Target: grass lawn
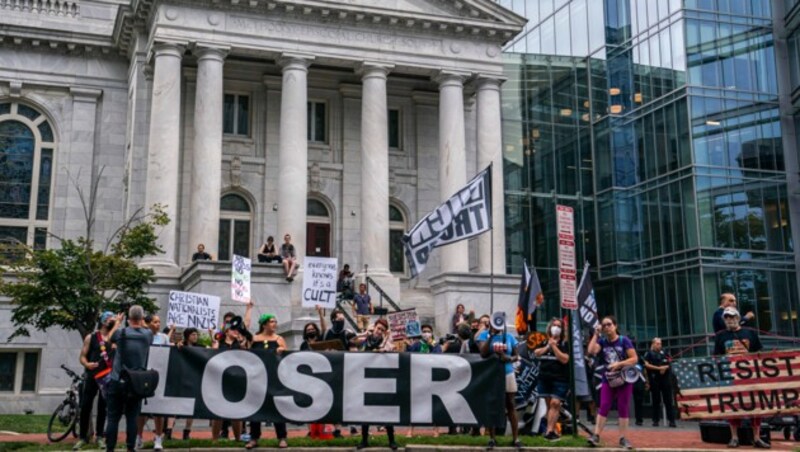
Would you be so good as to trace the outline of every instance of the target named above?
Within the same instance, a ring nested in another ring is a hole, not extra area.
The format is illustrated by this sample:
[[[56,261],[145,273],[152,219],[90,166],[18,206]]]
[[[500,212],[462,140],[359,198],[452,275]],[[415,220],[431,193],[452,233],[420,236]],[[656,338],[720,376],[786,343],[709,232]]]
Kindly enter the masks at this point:
[[[19,433],[46,433],[50,415],[0,415],[0,431],[11,431]]]
[[[464,435],[443,435],[438,438],[426,436],[418,436],[411,438],[398,435],[397,442],[401,447],[407,444],[444,445],[485,447],[488,441],[488,437],[475,437]],[[227,440],[221,440],[215,443],[210,440],[193,439],[188,441],[174,440],[164,442],[165,449],[176,448],[242,448],[244,443]],[[328,441],[314,440],[307,438],[291,438],[287,440],[290,447],[317,447],[321,448],[340,447],[355,447],[361,439],[348,437]],[[540,437],[520,437],[525,447],[586,447],[586,439],[566,436],[559,441],[553,442],[547,441]],[[13,451],[66,450],[71,449],[71,443],[65,443],[45,445],[19,442],[20,443],[0,443],[0,452]],[[371,437],[370,446],[387,447],[388,443],[385,435]],[[273,439],[259,441],[259,447],[277,447],[278,441]],[[510,437],[498,437],[498,446],[510,447],[512,442]],[[144,450],[152,448],[152,443],[145,443]],[[117,449],[124,449],[124,444],[118,444]],[[87,451],[92,448],[87,446]]]

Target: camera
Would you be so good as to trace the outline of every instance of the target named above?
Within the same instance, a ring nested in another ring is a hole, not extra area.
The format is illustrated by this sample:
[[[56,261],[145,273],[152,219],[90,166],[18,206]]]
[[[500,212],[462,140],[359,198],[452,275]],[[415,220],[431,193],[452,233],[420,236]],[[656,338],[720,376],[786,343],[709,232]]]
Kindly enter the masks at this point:
[[[439,341],[439,346],[443,345],[448,342],[455,342],[459,341],[459,339],[457,335],[453,334],[446,334],[445,336],[440,338]]]

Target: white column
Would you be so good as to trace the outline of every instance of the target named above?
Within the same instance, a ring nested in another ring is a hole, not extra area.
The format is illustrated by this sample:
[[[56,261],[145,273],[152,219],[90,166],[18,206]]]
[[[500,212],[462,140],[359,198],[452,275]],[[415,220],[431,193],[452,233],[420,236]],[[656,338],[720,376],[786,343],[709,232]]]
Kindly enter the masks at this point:
[[[218,255],[219,216],[220,208],[223,119],[223,65],[227,50],[219,48],[197,46],[194,51],[198,63],[197,74],[194,117],[194,153],[192,157],[192,175],[190,203],[189,248],[193,250],[199,243],[203,243],[207,252],[217,259]]]
[[[439,153],[440,197],[442,201],[448,199],[466,184],[466,164],[463,84],[466,74],[447,72],[441,72],[435,79],[439,84]],[[469,256],[468,241],[465,240],[441,247],[441,272],[469,272]]]
[[[282,83],[279,142],[278,207],[278,229],[275,240],[280,244],[286,232],[290,234],[299,260],[303,259],[306,253],[306,219],[308,176],[307,115],[307,73],[312,57],[285,54],[278,62],[282,67]]]
[[[480,235],[478,239],[479,261],[479,272],[484,273],[491,273],[493,260],[493,270],[495,274],[505,274],[505,250],[503,174],[502,134],[500,88],[502,82],[499,78],[480,77],[477,82],[477,139],[478,171],[484,170],[489,164],[493,164],[492,178],[492,222],[494,235],[492,248],[491,232]],[[492,260],[492,251],[494,255]]]
[[[147,265],[177,267],[177,233],[179,221],[178,195],[179,191],[181,92],[181,63],[184,47],[173,43],[157,43],[152,48],[154,70],[153,77],[150,125],[148,148],[147,182],[144,208],[149,209],[155,204],[160,204],[169,217],[170,223],[158,231],[158,244],[164,249],[164,254],[147,258],[142,262]]]
[[[383,64],[365,63],[359,68],[362,78],[361,131],[361,248],[362,264],[368,264],[370,274],[389,274],[389,166],[388,149],[387,76],[392,67]]]

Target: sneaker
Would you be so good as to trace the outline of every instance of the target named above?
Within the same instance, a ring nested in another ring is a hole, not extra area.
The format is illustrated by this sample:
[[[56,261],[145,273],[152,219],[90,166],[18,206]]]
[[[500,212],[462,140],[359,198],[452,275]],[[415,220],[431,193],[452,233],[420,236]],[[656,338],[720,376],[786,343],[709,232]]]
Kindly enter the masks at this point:
[[[518,439],[513,442],[513,446],[516,450],[520,450],[524,447],[523,446],[520,440]]]
[[[393,441],[389,443],[389,448],[394,451],[398,450],[398,444],[395,442]]]
[[[487,446],[487,450],[493,450],[496,446],[497,445],[496,440],[492,438],[493,439],[490,439]]]
[[[190,439],[191,432],[192,431],[188,429],[184,429],[183,432],[182,436],[182,440],[184,440],[185,441]]]
[[[143,439],[141,436],[137,436],[136,438],[135,445],[135,449],[138,450],[143,448]]]
[[[561,439],[561,438],[556,432],[552,431],[550,432],[549,432],[544,435],[544,439],[548,440],[549,441],[557,441]]]
[[[736,438],[732,438],[727,445],[728,448],[738,448],[739,446],[739,440]]]
[[[162,450],[164,449],[162,444],[163,438],[163,436],[155,436],[153,449],[156,450]]]
[[[81,439],[80,440],[76,442],[73,446],[72,450],[75,451],[80,450],[83,446],[87,444],[87,442]]]
[[[599,447],[600,443],[600,439],[598,434],[592,434],[587,440],[591,448],[592,447]]]
[[[97,439],[97,441],[98,449],[103,450],[107,449],[106,448],[106,441],[104,437],[101,437]]]
[[[631,450],[632,449],[632,445],[631,444],[626,438],[622,437],[621,439],[620,437],[619,443],[620,447],[627,450]]]
[[[758,439],[755,439],[753,445],[755,448],[766,449],[770,449],[771,445],[760,438],[756,438]]]

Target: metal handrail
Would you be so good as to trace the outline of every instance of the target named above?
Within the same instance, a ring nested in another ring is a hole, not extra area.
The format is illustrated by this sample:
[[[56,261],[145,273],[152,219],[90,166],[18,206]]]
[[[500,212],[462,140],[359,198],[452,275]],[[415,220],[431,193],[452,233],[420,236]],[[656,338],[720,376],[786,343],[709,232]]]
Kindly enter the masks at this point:
[[[371,277],[367,276],[366,278],[366,282],[377,290],[381,297],[381,307],[384,298],[392,308],[396,311],[402,310],[386,293]]]

